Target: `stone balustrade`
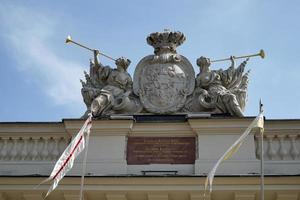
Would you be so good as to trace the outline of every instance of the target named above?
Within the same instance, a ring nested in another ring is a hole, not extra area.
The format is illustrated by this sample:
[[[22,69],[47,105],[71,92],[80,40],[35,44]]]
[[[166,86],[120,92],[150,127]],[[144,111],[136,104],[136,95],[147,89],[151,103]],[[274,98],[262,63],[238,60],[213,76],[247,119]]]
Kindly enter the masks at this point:
[[[0,137],[0,161],[50,161],[57,160],[64,150],[69,142],[69,138],[61,137],[8,137],[6,138]]]
[[[300,133],[273,133],[271,134],[264,134],[264,159],[267,161],[292,160],[300,160]],[[260,160],[261,142],[261,137],[258,133],[255,136],[256,153],[256,157]]]
[[[69,142],[74,132],[67,132],[65,128],[63,123],[59,122],[19,122],[15,123],[11,122],[4,122],[0,124],[0,162],[5,165],[1,166],[5,168],[6,171],[13,170],[13,168],[10,164],[17,162],[21,163],[42,162],[51,162],[57,160],[64,150]]]

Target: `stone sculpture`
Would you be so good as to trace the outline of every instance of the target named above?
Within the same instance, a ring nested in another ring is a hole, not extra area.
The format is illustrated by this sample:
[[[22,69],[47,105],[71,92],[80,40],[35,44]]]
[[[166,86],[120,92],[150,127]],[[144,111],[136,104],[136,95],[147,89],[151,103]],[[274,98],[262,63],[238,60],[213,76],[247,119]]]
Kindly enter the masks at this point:
[[[245,103],[247,99],[247,93],[248,77],[249,71],[244,74],[244,69],[249,58],[240,64],[238,68],[234,68],[235,63],[234,61],[234,57],[231,56],[231,66],[226,70],[210,70],[210,59],[201,56],[201,57],[197,59],[197,64],[200,68],[200,72],[196,78],[196,87],[193,94],[189,98],[184,109],[185,111],[194,112],[224,113],[228,113],[234,116],[243,117],[243,111],[245,107]]]
[[[136,95],[140,98],[141,102],[144,107],[146,112],[162,114],[167,114],[177,112],[184,106],[187,96],[193,93],[195,83],[194,79],[195,75],[193,67],[188,60],[188,59],[181,55],[177,54],[176,47],[182,44],[186,39],[183,33],[179,32],[174,32],[167,31],[160,33],[156,32],[147,37],[148,44],[154,47],[154,55],[150,55],[143,58],[138,64],[135,70],[133,88]]]
[[[166,30],[163,32],[157,32],[150,34],[147,38],[147,43],[154,47],[154,54],[142,58],[136,67],[133,81],[127,70],[131,60],[122,57],[114,61],[117,67],[115,70],[108,66],[103,66],[98,60],[97,56],[100,52],[94,49],[94,60],[90,62],[90,74],[85,73],[86,81],[82,81],[82,95],[87,108],[84,118],[90,111],[96,117],[114,114],[130,114],[145,113],[162,114],[195,113],[228,114],[238,117],[242,117],[247,99],[247,91],[249,71],[244,74],[244,69],[249,58],[241,63],[236,69],[234,59],[241,57],[230,57],[231,65],[228,69],[212,70],[210,68],[211,63],[210,59],[203,57],[198,58],[196,62],[201,72],[195,77],[194,68],[187,58],[182,55],[178,54],[176,48],[183,43],[186,39],[183,33]],[[259,55],[264,57],[262,49],[260,54],[251,55],[242,57],[250,57]]]
[[[82,83],[82,93],[84,101],[87,107],[87,110],[84,116],[85,118],[90,111],[95,116],[115,114],[140,112],[142,108],[137,98],[133,96],[132,89],[132,79],[127,70],[128,67],[131,61],[128,59],[123,57],[119,58],[115,61],[117,68],[113,69],[108,66],[104,66],[99,62],[97,57],[98,53],[98,50],[94,50],[94,61],[90,61],[90,76],[85,72],[86,82],[81,81]]]

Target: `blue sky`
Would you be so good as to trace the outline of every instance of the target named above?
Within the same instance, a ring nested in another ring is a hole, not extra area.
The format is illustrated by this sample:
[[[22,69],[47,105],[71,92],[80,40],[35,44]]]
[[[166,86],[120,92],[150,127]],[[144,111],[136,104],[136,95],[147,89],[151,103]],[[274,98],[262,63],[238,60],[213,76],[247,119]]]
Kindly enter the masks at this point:
[[[300,67],[300,2],[279,0],[275,1],[257,0],[208,1],[194,0],[189,1],[175,0],[143,0],[121,1],[112,0],[108,1],[88,1],[76,0],[70,1],[2,0],[0,4],[0,96],[0,121],[59,121],[63,118],[78,118],[84,113],[85,107],[80,92],[81,87],[79,79],[83,77],[83,71],[88,69],[89,60],[92,56],[91,52],[74,46],[66,45],[64,41],[67,35],[71,34],[73,38],[93,48],[97,48],[113,57],[124,56],[130,58],[132,62],[128,71],[133,74],[135,66],[142,57],[153,53],[153,48],[147,45],[145,38],[152,32],[162,31],[166,28],[183,32],[187,38],[186,42],[178,48],[178,53],[187,57],[194,66],[197,58],[201,56],[206,56],[215,59],[236,55],[253,54],[264,48],[267,55],[266,59],[252,58],[247,66],[251,71],[248,95],[248,100],[245,116],[255,116],[258,112],[258,101],[262,97],[265,107],[265,114],[268,119],[283,119],[300,118],[299,93],[300,85],[299,79]],[[224,62],[213,65],[214,69],[227,68],[229,63]],[[102,64],[115,65],[110,60],[101,57]],[[197,74],[199,69],[195,68]]]

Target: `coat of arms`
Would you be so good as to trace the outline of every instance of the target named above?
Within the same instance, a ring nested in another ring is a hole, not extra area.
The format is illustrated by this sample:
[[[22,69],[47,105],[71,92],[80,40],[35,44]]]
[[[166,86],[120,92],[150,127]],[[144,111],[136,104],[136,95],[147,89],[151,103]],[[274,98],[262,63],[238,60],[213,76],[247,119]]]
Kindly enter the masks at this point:
[[[154,55],[150,55],[143,58],[138,64],[135,70],[133,86],[134,93],[138,96],[145,109],[149,112],[154,113],[174,113],[181,109],[184,105],[187,96],[193,92],[195,84],[194,78],[195,74],[193,67],[189,61],[184,56],[177,54],[176,47],[182,44],[185,40],[185,36],[180,32],[175,32],[165,31],[160,33],[156,32],[149,35],[147,39],[148,44],[154,47]]]
[[[265,57],[263,50],[256,54],[236,57],[232,56],[229,58],[211,61],[210,59],[202,56],[196,62],[200,71],[195,78],[194,68],[187,58],[177,53],[176,48],[184,42],[186,38],[183,33],[166,30],[165,31],[152,33],[147,37],[147,43],[154,47],[154,55],[149,55],[141,59],[136,67],[133,81],[127,70],[131,61],[123,57],[116,59],[102,53],[98,50],[89,48],[72,40],[69,36],[65,42],[71,42],[94,52],[94,59],[90,64],[90,73],[85,73],[86,81],[82,81],[82,93],[84,101],[87,107],[87,111],[83,117],[87,117],[87,114],[91,112],[94,117],[115,114],[128,114],[149,113],[162,114],[185,113],[197,113],[201,112],[208,113],[217,114],[221,113],[239,117],[243,117],[243,112],[247,100],[248,72],[244,72],[247,62],[250,57],[259,56],[263,58]],[[228,69],[212,70],[210,65],[214,62],[224,61],[229,59],[232,63]],[[104,65],[98,61],[98,54],[115,61],[116,68],[112,68]],[[247,58],[236,69],[235,64],[235,60],[241,58]]]

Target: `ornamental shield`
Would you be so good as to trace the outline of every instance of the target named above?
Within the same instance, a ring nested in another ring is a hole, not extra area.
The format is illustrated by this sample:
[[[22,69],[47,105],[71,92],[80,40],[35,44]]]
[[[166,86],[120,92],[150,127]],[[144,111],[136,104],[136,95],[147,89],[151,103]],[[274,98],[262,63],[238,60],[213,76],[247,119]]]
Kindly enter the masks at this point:
[[[138,64],[135,70],[134,76],[133,87],[134,92],[139,98],[144,107],[148,112],[160,114],[164,114],[177,112],[184,106],[187,96],[193,93],[195,85],[195,79],[194,81],[195,73],[193,67],[186,57],[177,54],[176,47],[183,43],[185,39],[184,35],[180,32],[174,32],[166,31],[161,33],[152,33],[147,39],[148,44],[154,47],[155,51],[154,50],[155,55],[150,55],[143,58]]]

